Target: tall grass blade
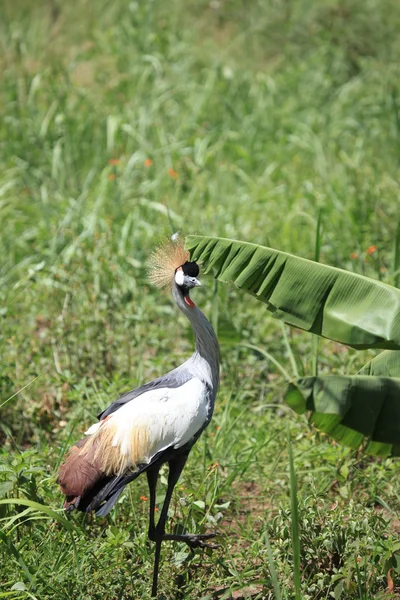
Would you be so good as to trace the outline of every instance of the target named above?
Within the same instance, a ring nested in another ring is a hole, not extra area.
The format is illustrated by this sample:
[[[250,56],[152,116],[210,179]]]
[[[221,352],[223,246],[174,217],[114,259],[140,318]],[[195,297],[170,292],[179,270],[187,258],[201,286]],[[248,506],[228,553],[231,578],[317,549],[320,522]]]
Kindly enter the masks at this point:
[[[398,98],[398,91],[396,87],[394,86],[391,93],[392,106],[395,124],[397,136],[398,150],[400,154],[400,110]]]
[[[320,260],[320,255],[322,240],[322,208],[320,208],[318,214],[316,229],[315,250],[314,254],[314,258],[315,262],[319,262]]]
[[[0,500],[0,505],[16,505],[29,507],[34,510],[44,513],[53,519],[57,521],[66,529],[70,531],[76,531],[76,527],[70,522],[54,510],[44,505],[37,502],[26,499],[14,498],[4,499]]]
[[[32,575],[28,567],[22,557],[20,553],[11,540],[4,532],[0,531],[0,538],[3,542],[8,551],[8,553],[14,556],[21,567],[32,586],[34,586],[34,580]]]
[[[364,594],[363,589],[361,578],[361,575],[357,559],[357,556],[355,556],[355,564],[357,579],[357,585],[359,596],[359,600],[367,600]]]
[[[276,358],[267,351],[260,347],[252,344],[242,343],[241,342],[240,346],[257,351],[258,352],[263,355],[266,359],[270,361],[279,369],[286,380],[288,382],[292,381],[293,379],[286,370]]]
[[[300,566],[301,562],[300,551],[300,540],[299,521],[298,510],[297,487],[296,475],[295,471],[290,434],[288,436],[289,459],[290,477],[290,490],[291,512],[291,530],[293,555],[294,575],[294,580],[295,600],[301,600],[301,575]]]
[[[316,228],[316,232],[315,249],[314,258],[315,262],[320,262],[320,255],[322,240],[322,208],[320,208],[318,214],[317,224]],[[318,336],[313,336],[313,373],[316,377],[318,374],[319,345],[320,341]]]
[[[213,292],[212,303],[212,319],[211,317],[213,327],[217,336],[218,336],[218,332],[219,312],[219,308],[218,285],[218,280],[214,280]]]
[[[298,378],[299,376],[295,357],[289,341],[285,324],[281,322],[280,324],[283,338],[288,354],[292,369],[294,377]]]
[[[8,398],[1,404],[0,405],[0,409],[7,403],[20,393],[23,391],[33,383],[40,377],[41,377],[43,373],[41,373],[38,375],[30,381],[24,386],[18,390],[12,395]]]
[[[275,600],[281,600],[282,598],[279,585],[277,574],[275,568],[270,542],[268,534],[265,532],[264,536],[265,538],[265,543],[267,548],[268,562],[269,569],[275,596]]]
[[[396,233],[394,241],[393,254],[393,263],[392,267],[393,275],[393,284],[395,287],[399,287],[400,275],[400,220],[397,225]]]

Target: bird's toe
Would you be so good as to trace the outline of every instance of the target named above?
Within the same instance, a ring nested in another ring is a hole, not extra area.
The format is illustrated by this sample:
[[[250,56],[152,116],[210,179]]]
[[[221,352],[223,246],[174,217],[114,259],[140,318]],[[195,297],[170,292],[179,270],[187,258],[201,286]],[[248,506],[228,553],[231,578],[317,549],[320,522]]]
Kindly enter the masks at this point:
[[[186,541],[189,546],[193,549],[198,548],[206,548],[215,549],[219,547],[219,544],[207,543],[209,542],[205,541],[216,537],[217,533],[208,533],[210,534],[205,534],[189,535]]]

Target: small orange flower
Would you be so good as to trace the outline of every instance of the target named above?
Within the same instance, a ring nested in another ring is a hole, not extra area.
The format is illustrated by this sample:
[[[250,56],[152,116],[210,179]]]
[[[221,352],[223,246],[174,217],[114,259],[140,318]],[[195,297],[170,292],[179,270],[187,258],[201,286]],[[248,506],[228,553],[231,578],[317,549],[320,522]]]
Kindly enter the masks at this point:
[[[173,179],[177,180],[179,176],[177,172],[173,169],[172,168],[168,169],[168,175]]]
[[[160,511],[159,510],[158,506],[157,508],[156,506],[154,510],[156,511],[154,512],[156,512]]]
[[[147,157],[144,161],[144,166],[148,168],[152,166],[153,162],[152,159],[148,158]]]
[[[359,256],[357,252],[353,252],[350,254],[350,258],[353,260],[355,260],[359,258]]]
[[[144,496],[140,496],[140,500],[143,501],[147,501],[148,499],[148,497]]]
[[[120,163],[120,159],[112,158],[110,159],[109,159],[108,163],[113,166],[118,166]]]
[[[373,254],[373,253],[377,251],[377,247],[376,245],[372,245],[366,250],[366,254],[369,256]]]
[[[115,173],[111,173],[108,175],[108,179],[111,181],[114,181],[116,179],[116,175]]]
[[[220,431],[221,430],[221,426],[218,425],[216,428],[217,431]]]
[[[219,467],[219,463],[217,462],[214,463],[208,466],[208,470],[210,471],[214,471]]]

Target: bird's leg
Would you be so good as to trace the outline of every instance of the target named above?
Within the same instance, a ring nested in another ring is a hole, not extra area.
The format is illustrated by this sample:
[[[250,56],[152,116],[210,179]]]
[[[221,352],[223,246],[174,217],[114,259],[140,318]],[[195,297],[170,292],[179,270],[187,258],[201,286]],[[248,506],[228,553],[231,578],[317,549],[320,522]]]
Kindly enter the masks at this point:
[[[146,471],[149,489],[150,498],[149,521],[148,537],[152,541],[156,542],[156,546],[154,563],[153,574],[152,590],[151,597],[157,597],[158,578],[161,546],[162,539],[157,537],[156,533],[155,518],[154,518],[156,498],[156,492],[157,482],[160,466],[153,468]]]
[[[159,467],[152,468],[146,471],[147,478],[149,490],[150,499],[149,518],[149,523],[148,536],[151,541],[156,541],[156,530],[154,514],[155,515],[156,494],[156,490],[159,471],[161,467],[157,466]]]
[[[192,549],[200,547],[203,548],[217,548],[218,546],[214,544],[208,544],[205,540],[215,537],[216,533],[206,534],[165,534],[165,526],[168,514],[168,510],[173,491],[182,471],[187,459],[188,454],[185,454],[178,457],[173,460],[169,461],[169,470],[168,487],[159,521],[156,528],[157,535],[161,535],[163,541],[168,541],[166,540],[185,542]]]
[[[169,473],[167,490],[159,520],[156,526],[154,519],[157,480],[159,471],[159,467],[155,469],[148,469],[147,474],[150,496],[149,538],[156,543],[153,578],[151,598],[157,596],[158,579],[161,545],[165,535],[165,525],[168,515],[169,506],[174,488],[178,480],[187,459],[188,454],[183,454],[169,463]]]
[[[165,532],[165,526],[168,515],[168,511],[174,488],[178,480],[186,462],[189,453],[185,453],[170,461],[169,462],[169,467],[168,486],[159,520],[156,527],[156,536],[159,537],[164,538]]]
[[[168,511],[173,491],[187,460],[188,452],[177,457],[169,462],[169,468],[168,485],[166,494],[161,512],[157,525],[155,525],[154,517],[157,479],[160,468],[148,469],[147,474],[150,496],[149,539],[156,542],[152,590],[151,598],[157,596],[158,579],[161,545],[162,541],[168,541],[166,540],[185,542],[192,549],[199,547],[204,548],[215,548],[219,546],[213,544],[209,544],[204,541],[216,536],[216,534],[165,534],[165,527],[168,515]]]
[[[185,542],[191,549],[200,548],[204,548],[217,549],[219,546],[219,544],[208,543],[205,541],[213,538],[218,534],[214,533],[207,534],[164,534],[163,541],[169,541],[167,540]]]

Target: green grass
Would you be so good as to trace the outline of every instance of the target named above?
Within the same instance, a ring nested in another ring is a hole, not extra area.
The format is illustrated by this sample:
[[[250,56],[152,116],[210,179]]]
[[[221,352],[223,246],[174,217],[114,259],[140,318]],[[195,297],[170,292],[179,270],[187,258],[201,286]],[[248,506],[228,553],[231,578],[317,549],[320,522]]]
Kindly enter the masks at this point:
[[[399,192],[400,128],[399,123],[400,7],[394,0],[232,1],[73,2],[18,0],[3,7],[0,29],[0,150],[0,375],[1,435],[0,501],[0,598],[52,600],[149,597],[154,547],[146,540],[148,494],[145,478],[131,485],[108,519],[61,514],[62,499],[54,479],[64,452],[101,410],[122,392],[167,371],[190,355],[194,340],[187,324],[178,315],[169,297],[148,286],[145,261],[158,240],[173,230],[230,237],[269,245],[397,284],[399,265]],[[368,600],[400,596],[399,512],[400,508],[399,461],[369,459],[332,443],[282,404],[286,372],[354,374],[373,354],[355,352],[322,340],[317,348],[311,337],[294,330],[282,331],[255,300],[206,278],[196,301],[218,328],[222,354],[222,381],[214,419],[193,450],[172,502],[170,527],[182,525],[190,531],[218,530],[221,549],[192,555],[182,545],[164,544],[159,593],[167,598],[212,598],[295,599],[298,584],[302,599]],[[389,568],[394,585],[387,593]],[[164,471],[159,500],[166,488]],[[294,460],[289,460],[288,434]]]

